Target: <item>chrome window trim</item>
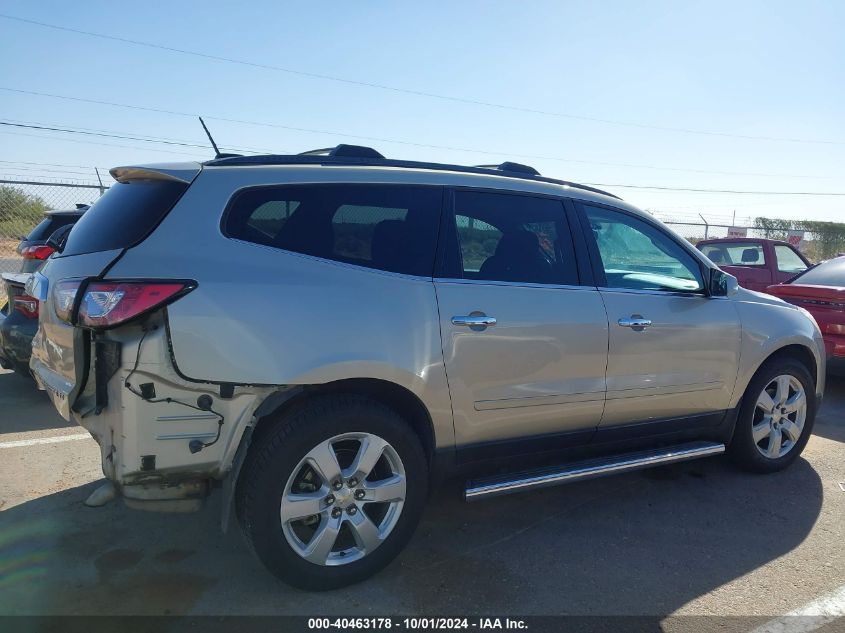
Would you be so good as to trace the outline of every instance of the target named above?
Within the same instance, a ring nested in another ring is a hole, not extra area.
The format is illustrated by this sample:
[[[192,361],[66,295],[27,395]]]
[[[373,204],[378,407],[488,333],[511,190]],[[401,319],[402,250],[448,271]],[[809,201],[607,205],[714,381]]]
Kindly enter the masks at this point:
[[[708,295],[703,291],[691,291],[687,292],[681,291],[669,291],[645,289],[635,289],[620,287],[602,286],[597,288],[600,291],[610,291],[631,294],[636,294],[651,295],[665,297],[683,297],[692,298],[715,299],[726,299],[727,297],[716,297]]]
[[[582,290],[595,291],[600,289],[595,286],[555,284],[548,284],[528,282],[517,282],[494,280],[474,279],[454,278],[434,277],[434,281],[438,283],[450,283],[454,284],[496,286],[538,288],[542,289],[546,288],[568,290]]]

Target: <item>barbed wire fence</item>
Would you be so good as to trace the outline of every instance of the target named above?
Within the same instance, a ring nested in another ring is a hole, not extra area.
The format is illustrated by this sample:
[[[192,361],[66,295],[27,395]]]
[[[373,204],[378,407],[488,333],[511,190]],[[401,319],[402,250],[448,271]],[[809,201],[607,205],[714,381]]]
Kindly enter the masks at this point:
[[[26,236],[43,220],[49,211],[73,209],[79,204],[90,204],[97,200],[107,189],[108,185],[53,182],[48,181],[0,179],[0,273],[15,273],[21,270],[23,261],[18,249],[22,238]],[[0,283],[0,307],[6,303],[5,285]]]
[[[0,179],[0,273],[11,273],[21,271],[22,259],[17,249],[21,240],[52,210],[73,209],[79,204],[92,204],[107,190],[112,181],[109,177],[107,183],[43,181],[20,179]],[[650,213],[665,223],[682,237],[694,244],[703,239],[722,238],[738,233],[744,233],[747,237],[785,239],[788,231],[784,228],[760,227],[754,218],[739,218],[713,217],[714,222],[693,213],[676,213],[653,210]],[[845,235],[838,234],[832,238],[807,229],[800,245],[801,250],[813,261],[831,257],[840,252],[845,252]],[[5,303],[5,290],[0,284],[0,307]],[[790,228],[801,229],[800,223],[791,222]],[[785,226],[789,221],[772,220]],[[816,225],[825,223],[809,223]]]

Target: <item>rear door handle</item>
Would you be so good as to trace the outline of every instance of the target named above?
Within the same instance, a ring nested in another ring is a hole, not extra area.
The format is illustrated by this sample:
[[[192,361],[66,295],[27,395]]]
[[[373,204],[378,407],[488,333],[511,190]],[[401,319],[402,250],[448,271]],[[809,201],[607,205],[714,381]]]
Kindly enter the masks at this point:
[[[652,325],[652,320],[644,318],[639,315],[633,315],[630,317],[626,317],[620,318],[617,322],[619,326],[631,328],[636,331],[640,331]]]
[[[489,316],[482,314],[470,314],[472,315],[454,316],[451,319],[452,324],[458,326],[467,326],[473,328],[482,328],[496,325],[497,321],[496,317]]]

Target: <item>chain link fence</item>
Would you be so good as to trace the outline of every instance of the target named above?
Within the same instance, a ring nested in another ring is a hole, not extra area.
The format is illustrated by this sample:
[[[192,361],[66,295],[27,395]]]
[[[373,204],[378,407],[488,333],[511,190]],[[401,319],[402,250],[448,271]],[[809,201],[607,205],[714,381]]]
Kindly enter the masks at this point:
[[[17,250],[21,240],[37,225],[43,220],[49,211],[75,209],[77,204],[90,204],[100,197],[107,187],[91,185],[16,180],[0,180],[0,273],[20,272],[22,265],[22,258]],[[0,283],[0,306],[4,305],[6,300],[4,287]]]
[[[745,237],[763,239],[774,239],[787,241],[789,236],[787,230],[777,230],[746,225],[708,224],[674,220],[670,218],[660,217],[663,222],[681,236],[694,244],[702,240],[729,237],[730,229],[739,229],[745,233]],[[794,229],[803,231],[803,237],[797,245],[803,254],[814,263],[837,256],[845,251],[845,236],[837,236],[823,235],[811,230],[803,229],[799,222]]]
[[[96,185],[18,180],[0,180],[0,274],[21,271],[22,259],[17,250],[20,240],[44,219],[46,213],[53,210],[75,209],[76,205],[93,203],[109,187]],[[751,226],[754,220],[744,219],[745,226],[688,221],[689,215],[681,216],[656,212],[655,215],[680,235],[694,244],[705,238],[727,238],[729,229],[734,228],[744,229],[747,237],[786,239],[786,231]],[[817,261],[845,252],[845,238],[817,234],[812,231],[806,231],[799,247],[810,260]],[[5,303],[4,289],[0,284],[0,307]]]

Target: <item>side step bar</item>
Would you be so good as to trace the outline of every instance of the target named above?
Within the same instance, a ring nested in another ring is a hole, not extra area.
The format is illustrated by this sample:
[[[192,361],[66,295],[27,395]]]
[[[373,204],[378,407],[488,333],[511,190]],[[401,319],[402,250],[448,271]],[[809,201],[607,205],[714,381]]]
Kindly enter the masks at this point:
[[[655,466],[680,462],[723,453],[726,445],[720,443],[699,441],[674,446],[577,462],[565,465],[467,481],[465,492],[465,501],[472,501],[539,488],[554,486],[576,481],[637,470]]]

